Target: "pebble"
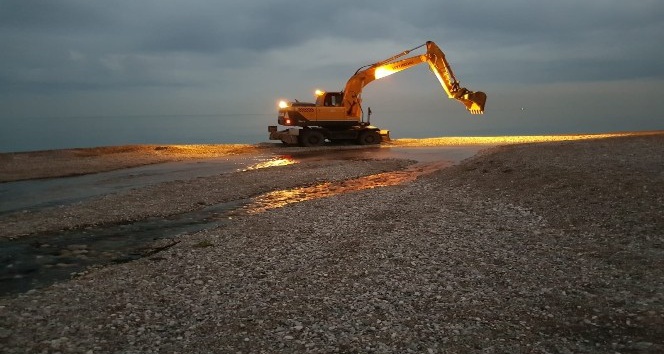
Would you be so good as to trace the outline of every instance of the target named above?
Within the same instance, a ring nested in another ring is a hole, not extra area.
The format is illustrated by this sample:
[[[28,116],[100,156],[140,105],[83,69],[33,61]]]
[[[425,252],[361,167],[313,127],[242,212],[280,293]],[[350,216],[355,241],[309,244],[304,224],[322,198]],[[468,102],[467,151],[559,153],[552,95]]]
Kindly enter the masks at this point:
[[[32,293],[0,300],[5,337],[7,353],[44,350],[81,352],[99,345],[109,351],[138,352],[157,351],[157,340],[171,352],[205,352],[212,348],[221,352],[480,352],[573,352],[602,353],[629,350],[662,352],[661,341],[647,334],[660,327],[662,304],[651,300],[663,279],[647,266],[662,261],[660,253],[651,252],[660,232],[656,211],[648,207],[661,190],[661,153],[619,145],[612,153],[633,152],[643,163],[626,167],[601,158],[607,146],[581,145],[574,149],[558,144],[533,147],[517,146],[469,160],[460,167],[434,173],[404,185],[360,191],[297,204],[252,215],[239,215],[222,227],[186,236],[170,250],[168,261],[156,262],[144,259],[94,270],[86,276]],[[617,186],[626,181],[642,190],[642,179],[655,178],[646,195],[590,205],[572,199],[581,193],[592,198],[593,188]],[[248,171],[243,183],[264,183],[256,176],[271,176],[283,183],[294,177]],[[361,163],[328,167],[332,176],[350,175]],[[325,176],[326,169],[301,165],[296,176]],[[612,337],[607,343],[595,340],[596,325]],[[201,201],[199,185],[192,187],[192,200]],[[210,240],[216,247],[191,247],[202,240]],[[204,179],[200,181],[208,194],[216,184]],[[635,256],[615,258],[607,249]],[[580,176],[576,185],[567,175]],[[637,174],[625,174],[625,169],[641,171]],[[565,221],[578,215],[585,218]]]

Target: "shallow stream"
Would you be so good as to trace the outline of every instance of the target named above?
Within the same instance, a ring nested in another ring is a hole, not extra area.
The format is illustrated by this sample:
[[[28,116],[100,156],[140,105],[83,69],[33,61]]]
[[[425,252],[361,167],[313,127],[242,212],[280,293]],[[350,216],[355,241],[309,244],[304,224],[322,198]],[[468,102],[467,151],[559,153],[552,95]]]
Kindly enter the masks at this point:
[[[49,206],[71,203],[95,196],[175,179],[192,178],[232,172],[245,169],[262,168],[305,161],[309,159],[380,158],[402,158],[420,161],[406,170],[382,173],[339,182],[328,182],[313,186],[273,191],[249,199],[209,206],[202,209],[165,218],[154,218],[127,224],[118,224],[53,233],[32,235],[12,240],[0,238],[0,297],[16,294],[43,287],[78,274],[90,267],[125,262],[154,254],[177,243],[175,237],[221,226],[231,217],[239,213],[253,214],[299,202],[367,189],[402,184],[476,154],[478,147],[432,148],[413,148],[366,150],[348,150],[333,154],[307,153],[285,156],[257,156],[233,159],[197,162],[163,164],[86,176],[62,178],[41,181],[26,181],[3,185],[6,194],[11,195],[15,203],[3,199],[0,214],[18,210],[43,208]],[[26,198],[27,194],[42,197]]]

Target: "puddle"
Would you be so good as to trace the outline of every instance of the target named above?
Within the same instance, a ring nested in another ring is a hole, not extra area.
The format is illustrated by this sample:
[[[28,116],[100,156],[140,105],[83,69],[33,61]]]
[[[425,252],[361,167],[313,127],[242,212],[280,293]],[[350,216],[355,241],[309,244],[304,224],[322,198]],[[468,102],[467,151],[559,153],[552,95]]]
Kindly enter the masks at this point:
[[[238,201],[211,206],[200,210],[165,218],[154,218],[127,224],[67,231],[56,234],[45,234],[22,237],[14,240],[0,239],[0,296],[22,293],[34,288],[40,288],[61,280],[65,280],[91,266],[126,262],[153,254],[175,243],[169,239],[182,235],[220,226],[227,221],[231,211],[239,209],[245,201]]]
[[[289,155],[283,155],[281,156],[277,156],[265,161],[260,162],[247,167],[241,170],[244,171],[256,170],[258,169],[274,167],[291,165],[299,162],[296,159]]]
[[[291,204],[355,191],[396,185],[412,181],[421,176],[451,165],[453,162],[435,162],[437,163],[420,164],[416,164],[402,171],[389,172],[377,174],[339,182],[329,182],[313,186],[285,190],[281,190],[270,192],[255,198],[251,203],[243,207],[244,211],[249,214],[254,214],[281,207]]]

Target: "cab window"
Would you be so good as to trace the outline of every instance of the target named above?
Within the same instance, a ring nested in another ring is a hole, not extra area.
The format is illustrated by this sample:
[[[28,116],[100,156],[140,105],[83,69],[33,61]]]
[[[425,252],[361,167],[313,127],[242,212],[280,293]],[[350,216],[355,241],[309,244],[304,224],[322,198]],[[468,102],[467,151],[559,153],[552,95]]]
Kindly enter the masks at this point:
[[[334,106],[338,107],[342,105],[342,97],[340,93],[329,93],[331,94],[327,94],[327,95],[324,102],[325,106]]]

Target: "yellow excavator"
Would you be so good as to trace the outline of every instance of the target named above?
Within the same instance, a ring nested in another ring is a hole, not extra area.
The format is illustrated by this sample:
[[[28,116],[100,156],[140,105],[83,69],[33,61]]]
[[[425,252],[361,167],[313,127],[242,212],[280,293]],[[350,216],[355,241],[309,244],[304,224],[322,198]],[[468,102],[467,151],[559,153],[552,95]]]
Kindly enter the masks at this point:
[[[487,95],[483,92],[474,92],[460,86],[443,52],[433,41],[427,41],[426,43],[395,55],[385,60],[359,68],[350,78],[342,92],[327,92],[316,90],[316,103],[307,103],[296,100],[293,102],[279,101],[278,124],[289,128],[278,130],[278,126],[268,126],[270,140],[279,140],[288,145],[315,146],[322,145],[326,140],[333,141],[349,140],[363,145],[376,144],[389,139],[389,131],[382,130],[370,124],[371,108],[368,109],[368,119],[364,122],[361,93],[364,87],[373,81],[426,62],[440,82],[448,97],[462,103],[471,114],[483,114]],[[426,45],[426,53],[402,59],[400,58]]]

